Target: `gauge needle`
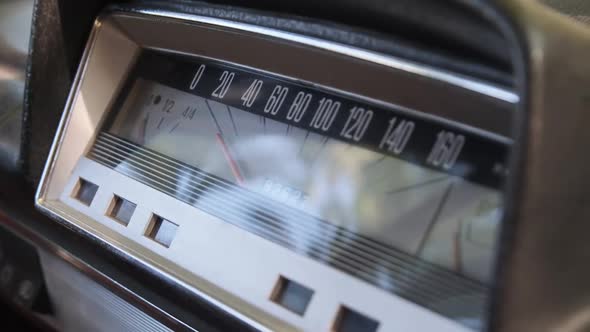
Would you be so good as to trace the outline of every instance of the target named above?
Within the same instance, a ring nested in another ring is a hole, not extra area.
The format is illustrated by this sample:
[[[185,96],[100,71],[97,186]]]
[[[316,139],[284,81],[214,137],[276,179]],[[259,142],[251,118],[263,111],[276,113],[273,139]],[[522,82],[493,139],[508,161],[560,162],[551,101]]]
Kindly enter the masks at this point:
[[[224,156],[230,167],[232,173],[235,178],[238,185],[243,185],[244,180],[241,174],[238,166],[222,136],[220,133],[216,133],[216,137],[217,143],[219,143],[221,146]]]

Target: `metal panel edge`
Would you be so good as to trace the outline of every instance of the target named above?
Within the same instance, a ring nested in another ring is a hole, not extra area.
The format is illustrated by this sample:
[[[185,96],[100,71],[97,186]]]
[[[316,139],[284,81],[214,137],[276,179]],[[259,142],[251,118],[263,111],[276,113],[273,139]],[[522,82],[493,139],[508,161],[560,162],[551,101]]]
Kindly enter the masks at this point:
[[[168,12],[164,11],[148,9],[139,9],[138,12],[149,15],[203,23],[256,33],[286,40],[306,45],[349,56],[359,59],[397,69],[410,73],[436,80],[513,104],[519,101],[518,95],[507,89],[457,75],[428,66],[418,64],[388,55],[384,55],[374,52],[368,51],[350,46],[326,41],[312,37],[304,36],[284,31],[216,18],[190,14]]]

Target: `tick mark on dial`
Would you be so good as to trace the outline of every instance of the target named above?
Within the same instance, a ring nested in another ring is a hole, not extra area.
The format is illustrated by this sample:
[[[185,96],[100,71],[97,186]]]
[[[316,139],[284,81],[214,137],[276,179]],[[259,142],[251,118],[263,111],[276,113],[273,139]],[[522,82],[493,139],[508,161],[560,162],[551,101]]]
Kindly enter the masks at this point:
[[[160,128],[164,121],[164,117],[161,117],[161,118],[157,126],[157,129],[161,129]]]
[[[390,195],[408,191],[414,189],[430,185],[449,179],[449,176],[446,176],[446,175],[439,178],[432,179],[419,183],[404,187],[395,189],[388,192],[385,193],[389,195]]]
[[[229,113],[230,120],[231,122],[236,136],[239,136],[238,133],[237,127],[234,120],[232,112],[229,106],[226,106]]]
[[[263,133],[266,134],[266,118],[262,116],[260,116],[260,121],[262,122],[263,126]]]
[[[205,100],[206,104],[208,108],[210,114],[217,128],[219,134],[223,135],[223,133],[217,120],[213,112],[208,100],[206,98]]]
[[[440,214],[448,199],[455,183],[452,181],[447,187],[437,207],[431,220],[423,234],[422,238],[421,238],[416,251],[416,255],[421,256],[427,241],[433,231],[434,225],[439,218]]]
[[[299,150],[298,155],[302,155],[301,154],[304,148],[306,142],[309,136],[310,132],[308,131],[307,131],[303,141]]]
[[[319,158],[320,160],[321,153],[325,148],[325,147],[330,139],[329,137],[325,136],[324,136],[322,140],[321,144],[319,148],[316,152],[316,154],[312,162],[310,163],[314,164]]]
[[[386,157],[385,155],[375,160],[373,160],[369,162],[362,166],[363,170],[365,170],[368,168],[370,168],[378,164],[387,158]],[[349,146],[351,146],[350,143]]]
[[[172,133],[180,124],[180,122],[177,123],[173,126],[169,132],[170,133]]]

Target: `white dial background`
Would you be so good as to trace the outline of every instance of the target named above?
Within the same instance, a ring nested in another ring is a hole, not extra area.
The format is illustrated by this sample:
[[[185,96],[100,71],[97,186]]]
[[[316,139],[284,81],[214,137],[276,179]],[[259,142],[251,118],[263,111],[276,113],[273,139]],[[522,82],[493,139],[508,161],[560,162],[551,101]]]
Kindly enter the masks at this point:
[[[258,115],[180,91],[154,82],[138,79],[133,86],[125,103],[110,130],[111,133],[161,153],[240,186],[338,225],[484,282],[489,278],[495,240],[501,214],[500,195],[497,191],[439,172],[266,118]]]

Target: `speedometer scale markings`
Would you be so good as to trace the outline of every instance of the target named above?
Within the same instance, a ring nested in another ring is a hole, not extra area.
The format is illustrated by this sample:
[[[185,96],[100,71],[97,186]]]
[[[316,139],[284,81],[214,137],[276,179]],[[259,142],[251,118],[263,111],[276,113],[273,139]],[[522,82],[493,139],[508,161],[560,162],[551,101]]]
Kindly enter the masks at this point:
[[[148,52],[141,57],[115,106],[118,110],[108,121],[88,157],[245,230],[446,315],[452,315],[453,308],[443,305],[447,300],[461,298],[463,309],[481,308],[492,260],[493,246],[501,211],[498,189],[505,175],[494,171],[505,162],[507,144],[422,118],[391,106],[386,108],[251,70],[198,58],[190,59]],[[198,74],[198,85],[193,76]]]

